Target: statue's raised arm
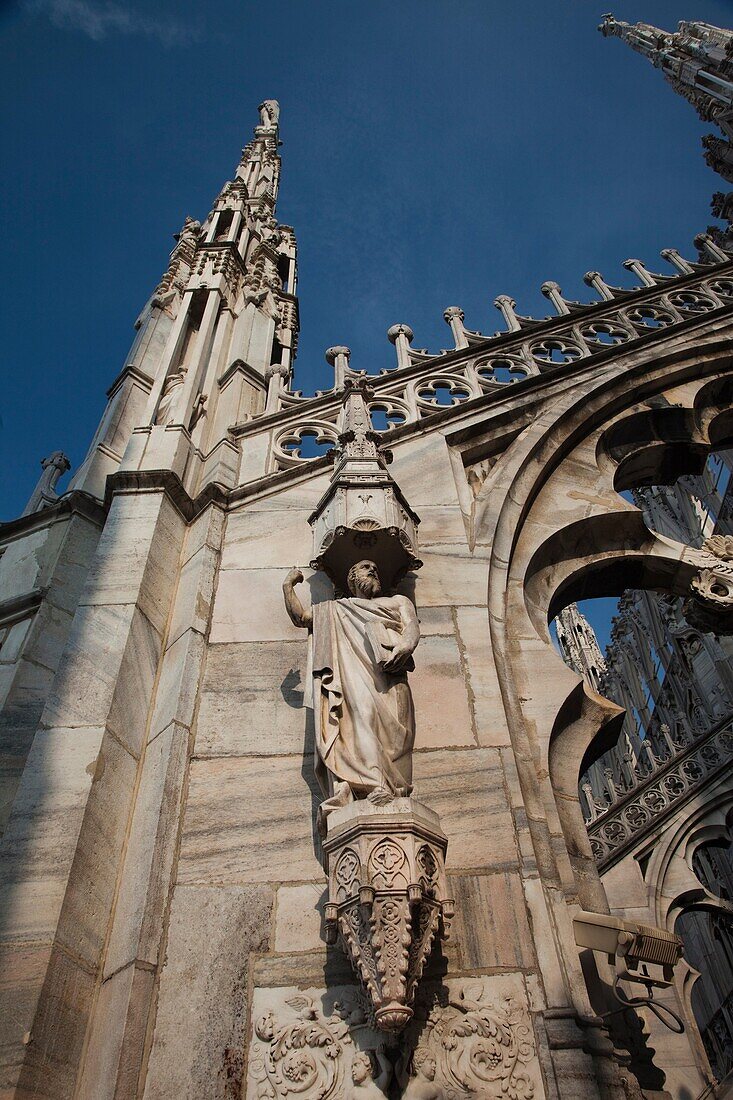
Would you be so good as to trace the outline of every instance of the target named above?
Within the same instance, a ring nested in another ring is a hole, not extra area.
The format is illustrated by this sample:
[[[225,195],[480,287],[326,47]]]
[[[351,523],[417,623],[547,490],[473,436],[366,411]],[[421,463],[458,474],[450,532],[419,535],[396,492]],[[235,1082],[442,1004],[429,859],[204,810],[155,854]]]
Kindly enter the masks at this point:
[[[286,609],[291,620],[296,627],[311,628],[313,621],[312,612],[304,608],[294,589],[295,585],[301,583],[304,579],[302,571],[294,566],[287,575],[283,584],[283,592]]]

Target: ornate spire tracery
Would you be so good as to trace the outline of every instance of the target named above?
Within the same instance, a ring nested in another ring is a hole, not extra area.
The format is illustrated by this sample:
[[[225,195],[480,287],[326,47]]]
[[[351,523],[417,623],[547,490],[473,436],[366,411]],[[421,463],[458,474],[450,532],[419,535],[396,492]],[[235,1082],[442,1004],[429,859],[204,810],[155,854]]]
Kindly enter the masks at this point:
[[[598,29],[606,37],[618,37],[660,69],[675,91],[689,101],[703,121],[714,123],[724,136],[707,135],[703,140],[704,156],[707,164],[727,181],[733,184],[733,31],[698,21],[680,21],[677,32],[667,32],[647,23],[630,24],[607,13]],[[731,219],[718,211],[728,209],[720,200],[726,197],[715,195],[712,208],[714,216]]]

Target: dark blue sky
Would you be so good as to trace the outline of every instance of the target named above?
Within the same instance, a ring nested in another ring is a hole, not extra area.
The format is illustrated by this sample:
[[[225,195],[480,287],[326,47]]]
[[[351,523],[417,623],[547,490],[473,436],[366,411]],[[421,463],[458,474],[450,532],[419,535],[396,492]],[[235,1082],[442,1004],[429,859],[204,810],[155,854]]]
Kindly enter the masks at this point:
[[[513,293],[522,312],[548,312],[538,286],[552,277],[571,295],[589,296],[582,273],[598,267],[612,283],[626,280],[620,261],[635,255],[656,266],[660,249],[671,245],[692,256],[691,238],[709,223],[709,197],[721,184],[701,159],[700,136],[708,130],[647,62],[616,40],[604,40],[595,29],[609,3],[469,0],[272,0],[266,6],[243,0],[113,3],[90,0],[29,0],[0,7],[0,81],[4,127],[3,378],[0,519],[19,514],[36,480],[42,455],[62,447],[78,465],[104,406],[104,392],[122,365],[137,314],[165,268],[173,236],[187,213],[203,218],[257,120],[255,106],[266,96],[280,99],[283,175],[278,217],[295,226],[299,242],[302,333],[295,384],[306,391],[331,383],[322,350],[333,343],[348,343],[354,366],[375,372],[394,361],[385,330],[399,320],[415,328],[415,346],[437,350],[451,343],[441,312],[450,303],[464,307],[467,326],[492,333],[501,323],[491,301],[499,292]],[[733,0],[642,0],[615,3],[616,16],[672,28],[684,17],[732,25]]]

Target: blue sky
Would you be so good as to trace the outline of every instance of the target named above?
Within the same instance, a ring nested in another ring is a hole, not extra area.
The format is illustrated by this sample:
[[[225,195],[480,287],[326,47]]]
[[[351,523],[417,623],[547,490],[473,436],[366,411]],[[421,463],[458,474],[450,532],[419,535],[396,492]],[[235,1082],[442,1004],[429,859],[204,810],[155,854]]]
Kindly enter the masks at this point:
[[[331,382],[322,350],[338,342],[352,347],[352,365],[375,372],[394,361],[385,333],[392,322],[405,321],[415,330],[415,346],[438,350],[451,342],[442,309],[462,305],[468,326],[489,333],[501,326],[491,301],[499,292],[514,294],[522,312],[546,314],[549,306],[538,291],[543,279],[556,279],[568,295],[589,297],[581,275],[593,267],[617,284],[629,279],[619,263],[634,255],[655,266],[665,245],[692,255],[691,239],[709,223],[709,197],[721,184],[702,160],[699,137],[710,129],[641,57],[595,29],[609,3],[471,0],[273,0],[266,6],[241,0],[130,2],[87,0],[28,0],[0,6],[0,77],[5,171],[0,188],[5,227],[1,519],[19,514],[36,480],[42,455],[61,447],[79,464],[133,336],[134,319],[165,268],[174,233],[187,213],[203,218],[257,120],[255,106],[266,96],[280,99],[283,174],[278,217],[296,228],[300,252],[301,338],[295,384],[307,392]],[[733,0],[621,0],[615,16],[673,28],[682,17],[733,25]]]

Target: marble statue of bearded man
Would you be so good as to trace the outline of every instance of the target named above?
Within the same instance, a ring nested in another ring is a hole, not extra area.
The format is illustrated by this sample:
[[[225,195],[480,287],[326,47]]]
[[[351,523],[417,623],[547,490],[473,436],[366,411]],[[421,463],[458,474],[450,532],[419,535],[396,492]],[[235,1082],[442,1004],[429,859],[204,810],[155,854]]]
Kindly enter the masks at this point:
[[[412,787],[412,753],[415,731],[414,706],[406,674],[415,667],[411,656],[420,638],[416,609],[405,595],[383,596],[377,565],[367,559],[354,565],[347,576],[351,598],[323,602],[305,611],[293,587],[304,579],[298,568],[291,569],[283,585],[286,608],[295,625],[313,629],[313,695],[318,777],[327,797],[321,807],[321,824],[330,811],[361,797],[379,803],[410,794]]]

